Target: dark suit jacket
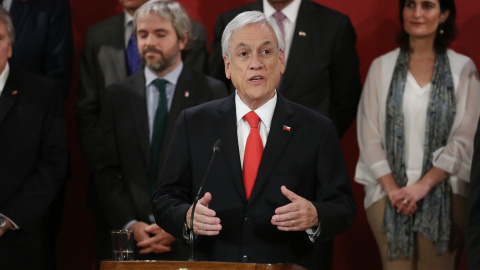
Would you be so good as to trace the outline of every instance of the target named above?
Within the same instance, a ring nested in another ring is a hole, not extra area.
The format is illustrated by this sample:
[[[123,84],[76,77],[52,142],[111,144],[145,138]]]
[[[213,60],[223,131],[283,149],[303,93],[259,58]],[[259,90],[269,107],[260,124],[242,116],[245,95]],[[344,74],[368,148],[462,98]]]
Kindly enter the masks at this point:
[[[100,136],[96,161],[96,168],[94,176],[95,188],[101,203],[100,207],[108,222],[109,229],[120,229],[132,220],[143,221],[150,224],[149,217],[151,213],[150,146],[148,118],[146,100],[144,71],[143,69],[121,83],[112,85],[106,89],[106,97],[100,118],[100,128],[102,132]],[[182,110],[211,100],[227,96],[227,89],[222,83],[184,66],[180,75],[168,116],[166,129],[161,148],[158,168],[161,168],[168,147],[175,121]],[[189,96],[185,97],[185,91],[189,91]]]
[[[469,270],[480,269],[480,193],[480,124],[476,132],[474,144],[474,154],[472,162],[470,183],[467,210],[466,240],[466,249],[467,267]]]
[[[61,93],[58,84],[51,80],[37,75],[18,70],[12,67],[0,98],[0,213],[6,216],[16,223],[21,229],[13,231],[9,230],[0,238],[0,269],[32,269],[32,264],[36,265],[38,269],[53,269],[53,260],[55,235],[49,230],[53,227],[49,209],[65,179],[67,160],[67,145]]]
[[[179,116],[172,139],[169,152],[162,171],[159,185],[153,199],[155,219],[160,226],[177,238],[182,238],[185,216],[198,191],[210,159],[214,142],[220,138],[223,142],[223,147],[215,160],[203,190],[212,194],[212,200],[209,205],[221,220],[222,230],[218,236],[210,237],[204,236],[197,239],[196,255],[199,260],[227,261],[244,261],[262,263],[295,263],[314,269],[313,254],[314,247],[323,241],[343,232],[352,225],[356,211],[356,205],[353,196],[345,162],[343,158],[339,141],[331,121],[315,112],[278,96],[271,127],[262,158],[254,188],[248,202],[245,195],[238,145],[234,94],[224,99],[211,102],[186,110]],[[290,202],[279,190],[282,185],[312,202],[316,208],[321,225],[321,233],[315,244],[310,243],[305,232],[282,232],[270,223],[275,209]],[[289,126],[291,131],[284,130],[283,126]]]
[[[347,16],[309,0],[302,0],[299,10],[290,52],[286,64],[286,69],[282,79],[279,91],[283,96],[290,100],[310,108],[332,119],[338,131],[339,136],[343,135],[355,118],[361,91],[361,86],[359,74],[359,61],[355,47],[356,37],[353,26]],[[226,79],[223,59],[221,51],[221,38],[226,25],[237,15],[241,12],[255,10],[263,11],[263,3],[259,0],[224,13],[219,16],[215,24],[214,33],[213,49],[209,64],[209,74],[225,82],[230,86],[230,81]],[[306,36],[300,36],[298,32],[304,32]]]
[[[101,105],[105,97],[105,88],[111,84],[121,82],[127,78],[127,67],[125,55],[125,29],[124,24],[125,16],[123,12],[96,24],[89,28],[86,36],[84,49],[82,54],[80,70],[80,86],[78,91],[77,104],[77,120],[83,151],[90,169],[93,169],[92,159],[95,154],[96,128],[101,109]],[[182,53],[184,64],[198,70],[202,70],[206,65],[208,52],[207,47],[207,38],[206,33],[202,25],[192,20],[192,31],[194,36],[198,37],[193,44],[192,48],[188,52]]]
[[[15,30],[15,42],[13,45],[13,54],[9,62],[23,69],[42,75],[50,77],[60,82],[64,97],[66,100],[70,87],[73,59],[73,44],[72,27],[70,11],[70,5],[68,0],[37,0],[29,1],[13,0],[9,11]]]

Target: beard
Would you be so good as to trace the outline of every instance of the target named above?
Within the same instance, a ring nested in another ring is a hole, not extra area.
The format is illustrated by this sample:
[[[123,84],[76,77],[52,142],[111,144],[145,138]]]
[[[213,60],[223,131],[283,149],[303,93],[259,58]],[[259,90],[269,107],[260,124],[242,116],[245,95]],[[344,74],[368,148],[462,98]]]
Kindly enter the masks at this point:
[[[149,68],[153,71],[156,72],[163,72],[174,64],[178,58],[180,53],[180,49],[176,48],[172,51],[165,53],[162,51],[158,50],[154,48],[147,48],[143,51],[142,56],[142,62]],[[159,60],[150,60],[150,61],[144,56],[149,52],[153,52],[158,54],[161,56]]]

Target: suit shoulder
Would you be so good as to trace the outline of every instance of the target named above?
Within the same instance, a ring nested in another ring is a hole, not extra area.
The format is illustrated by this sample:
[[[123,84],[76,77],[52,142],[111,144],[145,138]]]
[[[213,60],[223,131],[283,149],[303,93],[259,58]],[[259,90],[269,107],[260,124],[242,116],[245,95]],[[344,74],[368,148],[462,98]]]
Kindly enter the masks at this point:
[[[9,76],[7,80],[7,85],[12,85],[14,89],[19,91],[20,94],[25,93],[29,97],[33,99],[42,100],[55,100],[62,96],[61,95],[60,85],[58,82],[51,78],[26,71],[15,67],[11,67],[10,70]]]
[[[330,18],[341,19],[349,19],[349,17],[345,14],[341,13],[341,12],[325,6],[315,2],[311,1],[310,3],[316,8],[315,12],[320,13],[323,15],[321,16],[326,16]]]
[[[301,121],[308,122],[312,124],[319,124],[329,126],[333,126],[333,123],[331,119],[320,113],[314,110],[294,102],[287,100],[286,99],[287,105],[288,103],[294,113],[298,116]]]
[[[184,111],[187,118],[194,117],[200,119],[212,119],[210,118],[205,118],[218,113],[218,110],[224,102],[225,103],[229,98],[233,98],[230,95],[229,97],[225,97],[220,99],[217,99],[203,103],[199,105],[186,109]]]
[[[192,76],[194,80],[194,82],[203,85],[213,93],[215,97],[224,97],[228,94],[228,90],[223,82],[220,81],[210,76],[204,74],[189,67],[184,65],[183,67],[184,71],[187,75],[188,76]]]
[[[90,36],[96,37],[99,36],[107,30],[104,29],[111,29],[111,26],[114,25],[118,24],[123,25],[124,17],[124,13],[120,13],[113,16],[98,22],[94,24],[89,27],[87,33],[87,37]]]

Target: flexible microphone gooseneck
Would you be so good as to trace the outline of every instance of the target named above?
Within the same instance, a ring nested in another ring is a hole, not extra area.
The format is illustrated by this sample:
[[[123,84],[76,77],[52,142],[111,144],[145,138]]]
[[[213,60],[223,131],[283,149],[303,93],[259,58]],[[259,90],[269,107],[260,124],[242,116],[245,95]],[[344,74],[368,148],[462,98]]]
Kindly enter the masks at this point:
[[[199,199],[201,192],[202,189],[206,179],[217,153],[220,152],[222,145],[222,140],[218,139],[215,143],[213,147],[213,154],[202,182],[199,189],[196,197],[194,201],[191,214],[190,229],[189,236],[190,252],[190,256],[189,261],[193,261],[194,259],[194,239],[193,224],[195,209]]]

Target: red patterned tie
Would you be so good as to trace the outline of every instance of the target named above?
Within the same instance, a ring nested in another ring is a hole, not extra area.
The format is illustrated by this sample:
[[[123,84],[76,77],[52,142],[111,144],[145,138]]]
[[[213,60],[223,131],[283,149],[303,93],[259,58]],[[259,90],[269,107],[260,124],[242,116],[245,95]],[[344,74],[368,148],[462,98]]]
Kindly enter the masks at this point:
[[[259,129],[259,125],[260,119],[257,114],[253,110],[244,116],[244,119],[249,123],[250,127],[250,132],[248,136],[245,148],[244,160],[243,167],[243,173],[244,183],[246,194],[247,201],[249,199],[256,179],[258,170],[262,156],[263,152],[263,145],[262,140],[260,136]]]

